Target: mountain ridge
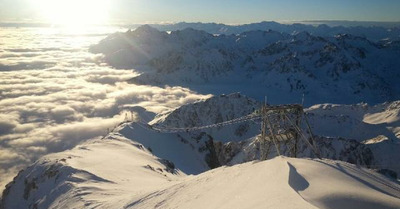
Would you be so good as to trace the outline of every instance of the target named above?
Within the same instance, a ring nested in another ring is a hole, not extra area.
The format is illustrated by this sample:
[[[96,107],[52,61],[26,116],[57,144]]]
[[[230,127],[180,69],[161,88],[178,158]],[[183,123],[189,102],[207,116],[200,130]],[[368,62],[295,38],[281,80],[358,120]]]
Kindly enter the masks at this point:
[[[333,36],[337,34],[346,33],[353,34],[359,36],[366,37],[372,40],[377,41],[386,38],[395,38],[400,36],[400,26],[399,22],[382,24],[364,22],[364,24],[351,23],[351,21],[347,21],[348,25],[341,23],[335,23],[335,21],[328,22],[320,21],[311,21],[311,24],[297,23],[295,22],[286,24],[273,21],[264,21],[260,22],[237,25],[229,25],[220,23],[182,22],[171,24],[151,24],[149,25],[162,31],[172,31],[181,30],[187,28],[192,28],[205,31],[212,34],[223,34],[227,35],[234,34],[239,34],[247,31],[258,30],[273,30],[290,34],[294,32],[305,31],[309,32],[317,36]],[[140,23],[136,25],[130,25],[129,28],[135,28],[140,27]]]
[[[106,62],[117,68],[134,69],[142,74],[130,80],[136,84],[155,85],[178,85],[188,87],[200,92],[219,94],[238,91],[259,99],[261,93],[275,99],[275,103],[292,103],[304,94],[307,98],[306,105],[325,103],[341,103],[348,104],[366,102],[374,104],[400,99],[400,86],[397,82],[400,78],[400,74],[397,69],[400,64],[397,58],[400,54],[396,47],[396,42],[373,42],[365,38],[347,34],[343,34],[332,37],[321,37],[312,35],[307,32],[298,32],[291,34],[272,31],[251,31],[236,35],[213,35],[193,29],[187,29],[180,31],[162,32],[148,26],[143,26],[133,31],[113,34],[90,48],[93,53],[104,53]],[[148,31],[145,36],[139,36],[143,31]]]

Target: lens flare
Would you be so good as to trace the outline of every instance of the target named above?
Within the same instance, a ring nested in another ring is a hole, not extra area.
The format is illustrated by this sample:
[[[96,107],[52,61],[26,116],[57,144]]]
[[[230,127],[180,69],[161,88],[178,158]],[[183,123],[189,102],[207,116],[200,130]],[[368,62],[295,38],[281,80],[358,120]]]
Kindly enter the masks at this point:
[[[110,4],[110,0],[36,0],[34,4],[38,8],[40,12],[40,16],[45,19],[45,21],[56,25],[79,26],[87,25],[92,24],[104,24],[108,22],[108,11]]]

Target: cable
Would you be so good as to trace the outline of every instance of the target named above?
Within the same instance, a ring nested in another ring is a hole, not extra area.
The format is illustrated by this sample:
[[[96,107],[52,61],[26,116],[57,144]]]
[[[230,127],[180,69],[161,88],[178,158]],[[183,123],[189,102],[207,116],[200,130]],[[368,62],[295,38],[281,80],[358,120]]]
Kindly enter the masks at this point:
[[[150,126],[151,130],[152,129],[159,132],[166,133],[172,133],[187,132],[196,131],[204,129],[208,129],[220,126],[225,126],[234,124],[241,123],[248,121],[257,119],[262,117],[253,113],[248,115],[219,123],[206,125],[202,126],[198,126],[187,128],[172,128],[164,127]],[[148,124],[142,124],[145,125],[149,126]]]

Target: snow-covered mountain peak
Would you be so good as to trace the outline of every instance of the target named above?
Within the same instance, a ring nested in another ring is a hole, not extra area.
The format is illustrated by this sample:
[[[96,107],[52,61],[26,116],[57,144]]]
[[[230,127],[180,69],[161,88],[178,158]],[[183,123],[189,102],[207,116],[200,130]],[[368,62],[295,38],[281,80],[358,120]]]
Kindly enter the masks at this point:
[[[196,30],[191,28],[186,28],[186,29],[179,31],[172,31],[169,35],[169,39],[172,41],[178,43],[176,44],[181,44],[187,47],[190,47],[199,46],[206,43],[208,41],[213,37],[212,35],[203,31]]]
[[[400,51],[400,37],[397,38],[381,40],[379,43],[381,46],[395,50]]]
[[[180,38],[186,37],[190,37],[194,38],[199,37],[212,37],[212,35],[204,31],[198,30],[192,29],[194,28],[186,28],[182,30],[172,31],[171,31],[170,35],[176,35],[178,37],[182,37]]]
[[[184,105],[174,110],[159,115],[149,124],[160,125],[165,127],[188,128],[198,126],[208,125],[230,120],[250,114],[260,107],[260,103],[253,99],[238,93],[231,93],[233,94],[226,95],[214,96],[210,98],[196,102],[196,103]]]
[[[256,30],[258,31],[248,31],[237,35],[236,44],[237,44],[239,48],[246,50],[257,50],[261,49],[265,46],[267,46],[276,42],[287,39],[289,35],[287,34],[282,33],[270,30],[266,31]]]
[[[356,49],[357,49],[363,59],[364,59],[368,52],[372,52],[378,50],[379,48],[378,44],[371,41],[364,37],[352,35],[350,34],[340,34],[335,36],[335,42],[339,45],[345,48]]]
[[[132,31],[130,31],[129,35],[134,36],[138,38],[142,38],[153,39],[156,37],[160,37],[166,34],[165,32],[162,32],[148,25],[143,25],[139,27]]]
[[[311,40],[311,36],[312,38],[311,34],[305,31],[295,31],[290,35],[294,36],[295,39],[300,40]]]
[[[154,28],[149,25],[145,24],[146,25],[142,25],[136,28],[134,31],[136,34],[156,34],[160,33],[160,31]]]
[[[131,80],[139,84],[166,85],[181,85],[201,91],[201,84],[230,85],[225,87],[229,91],[207,92],[218,94],[239,91],[254,97],[261,95],[274,95],[276,102],[281,103],[292,103],[303,94],[307,96],[306,105],[325,103],[357,103],[361,102],[376,103],[395,100],[400,98],[400,86],[398,82],[400,75],[397,71],[400,62],[397,58],[400,52],[390,47],[383,47],[364,38],[354,35],[343,34],[336,37],[319,37],[301,30],[297,33],[291,35],[284,33],[272,31],[250,31],[235,35],[217,36],[193,29],[188,29],[180,31],[173,31],[169,34],[163,32],[159,32],[146,26],[143,31],[151,31],[152,35],[146,36],[145,40],[130,34],[136,31],[122,34],[112,35],[92,47],[94,52],[104,52],[106,61],[116,67],[133,68],[146,66],[148,70]]]

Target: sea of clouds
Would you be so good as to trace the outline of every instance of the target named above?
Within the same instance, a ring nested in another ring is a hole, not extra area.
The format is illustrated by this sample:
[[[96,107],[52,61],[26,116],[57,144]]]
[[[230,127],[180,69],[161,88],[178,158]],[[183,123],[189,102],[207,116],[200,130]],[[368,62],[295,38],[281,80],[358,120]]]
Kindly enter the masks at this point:
[[[75,30],[64,28],[1,28],[0,33],[0,193],[5,185],[22,169],[43,155],[68,149],[88,139],[104,135],[115,126],[124,120],[126,106],[138,105],[157,113],[174,108],[186,103],[209,97],[211,95],[202,95],[185,88],[177,87],[168,87],[140,86],[128,83],[125,81],[137,75],[134,70],[116,70],[103,63],[101,55],[95,55],[88,52],[88,46],[96,43],[110,33],[121,29],[113,28],[94,28]]]

